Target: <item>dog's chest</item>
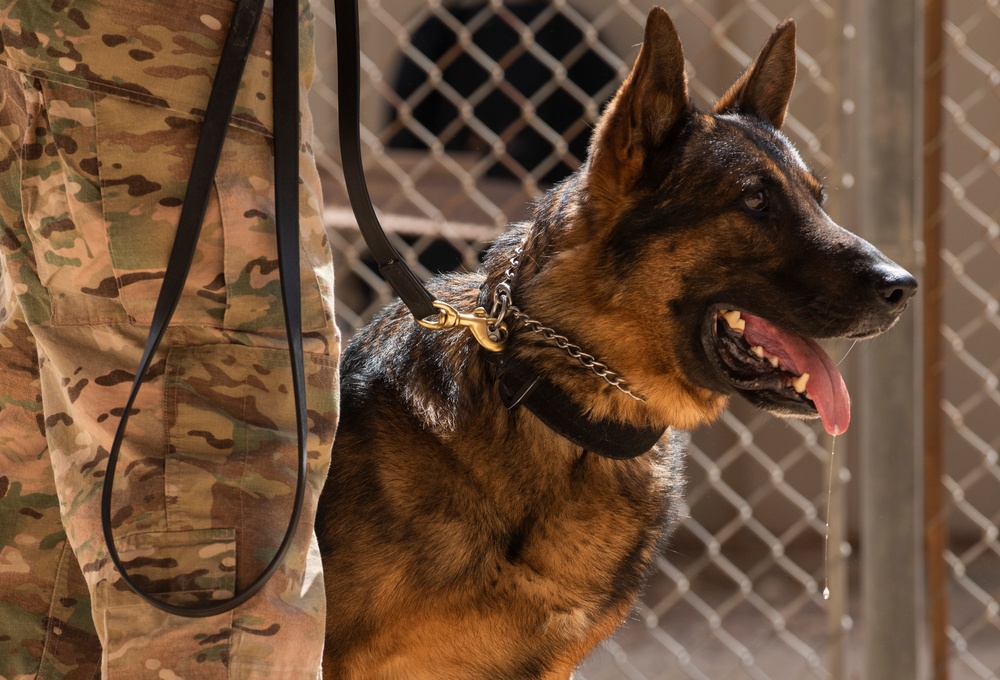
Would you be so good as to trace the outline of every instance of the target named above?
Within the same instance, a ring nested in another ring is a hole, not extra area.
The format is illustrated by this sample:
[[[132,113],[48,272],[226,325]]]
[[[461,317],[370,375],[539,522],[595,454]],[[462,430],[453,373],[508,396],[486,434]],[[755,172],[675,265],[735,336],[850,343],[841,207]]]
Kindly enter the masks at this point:
[[[533,492],[522,499],[522,505],[496,549],[502,556],[499,570],[511,586],[527,597],[550,603],[548,625],[584,630],[608,611],[629,605],[644,579],[674,515],[682,480],[672,458],[677,452],[660,452],[630,461],[614,461],[586,454],[562,474],[535,475]],[[528,479],[515,477],[515,484],[528,483]]]

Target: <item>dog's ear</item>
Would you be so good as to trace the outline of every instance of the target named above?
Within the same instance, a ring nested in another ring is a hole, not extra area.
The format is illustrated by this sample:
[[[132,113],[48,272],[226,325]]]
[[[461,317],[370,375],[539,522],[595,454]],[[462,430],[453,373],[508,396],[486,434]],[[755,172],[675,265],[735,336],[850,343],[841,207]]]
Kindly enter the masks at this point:
[[[796,72],[795,41],[795,23],[793,19],[787,19],[778,25],[752,64],[718,101],[712,108],[712,113],[742,113],[759,115],[770,121],[776,129],[780,128],[785,118]]]
[[[655,6],[647,16],[643,42],[633,67],[598,123],[591,141],[590,152],[589,177],[606,186],[592,187],[609,194],[622,191],[641,174],[646,153],[656,148],[668,134],[691,110],[682,49],[674,24],[665,10]]]

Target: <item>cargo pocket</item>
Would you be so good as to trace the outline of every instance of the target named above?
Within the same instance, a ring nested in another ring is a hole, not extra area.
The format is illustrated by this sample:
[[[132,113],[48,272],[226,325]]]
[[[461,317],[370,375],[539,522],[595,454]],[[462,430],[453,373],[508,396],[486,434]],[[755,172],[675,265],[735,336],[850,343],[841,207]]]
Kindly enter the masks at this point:
[[[42,286],[49,300],[51,323],[56,326],[125,323],[150,324],[175,234],[201,126],[199,115],[42,79],[36,80],[28,95],[39,99],[38,111],[23,144],[21,197],[24,217]],[[229,128],[195,254],[172,324],[205,326],[251,332],[284,331],[275,237],[271,138],[256,126],[232,124]],[[305,332],[331,328],[332,290],[328,281],[331,258],[322,223],[322,209],[314,167],[304,161],[300,186],[302,320]]]
[[[97,126],[94,92],[40,80],[33,80],[25,90],[26,98],[37,101],[36,113],[28,126],[21,154],[21,200],[26,232],[30,241],[40,284],[47,294],[49,320],[56,325],[69,325],[115,323],[125,321],[126,317],[119,302],[116,281],[108,255],[107,231],[102,210],[97,145]],[[43,321],[43,312],[28,307],[29,322]]]
[[[169,671],[176,674],[169,677],[204,678],[224,677],[230,652],[231,613],[204,618],[186,618],[167,613],[136,601],[132,594],[103,581],[98,590],[104,594],[105,676],[108,680],[167,677],[159,671]],[[152,532],[127,535],[117,540],[120,557],[135,582],[150,594],[168,603],[182,606],[231,597],[234,593],[236,568],[235,530],[230,528],[181,531]]]
[[[97,146],[104,217],[107,227],[110,261],[119,298],[130,322],[146,325],[150,322],[175,234],[198,137],[199,120],[165,108],[137,103],[109,95],[99,95],[95,101],[98,125]],[[222,326],[226,303],[222,278],[225,244],[220,221],[218,195],[212,191],[196,251],[181,298],[172,321],[174,325],[192,324]]]
[[[287,351],[230,345],[170,348],[166,364],[164,405],[167,433],[165,484],[168,529],[178,530],[208,526],[236,526],[240,569],[237,587],[244,588],[269,561],[287,528],[296,482],[297,450],[295,416],[292,396],[290,363]],[[305,521],[311,521],[310,510],[325,480],[336,422],[337,406],[337,365],[331,357],[306,354],[306,371],[308,414],[308,465]]]
[[[201,125],[201,118],[112,96],[102,96],[97,99],[98,143],[104,216],[108,224],[110,255],[122,302],[131,321],[146,324],[151,319],[179,217]],[[233,125],[229,127],[195,256],[172,324],[203,325],[242,331],[268,331],[284,329],[275,239],[272,154],[268,135]],[[311,265],[313,258],[307,247],[299,274],[302,284],[303,330],[317,330],[327,326],[318,284]]]
[[[236,530],[231,527],[178,531],[147,532],[131,534],[115,538],[120,559],[133,581],[147,593],[167,603],[184,606],[199,602],[224,599],[234,596],[237,566],[236,545]],[[120,598],[110,595],[108,605],[123,604]]]

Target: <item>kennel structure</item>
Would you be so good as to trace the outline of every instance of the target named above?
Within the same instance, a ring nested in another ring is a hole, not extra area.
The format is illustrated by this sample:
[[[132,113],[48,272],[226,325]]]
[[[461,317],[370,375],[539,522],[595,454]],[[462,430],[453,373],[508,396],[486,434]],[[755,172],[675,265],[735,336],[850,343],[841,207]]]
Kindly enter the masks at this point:
[[[987,0],[857,2],[853,0],[664,0],[683,42],[694,103],[705,108],[732,82],[781,19],[794,16],[798,26],[798,77],[784,131],[827,184],[829,214],[917,274],[921,288],[911,308],[891,334],[865,345],[828,344],[851,389],[855,417],[850,431],[835,441],[811,423],[780,421],[735,401],[717,424],[691,433],[684,519],[629,623],[580,669],[586,680],[686,678],[983,679],[1000,677],[1000,149],[1000,2]],[[395,245],[420,276],[478,265],[481,250],[504,226],[525,216],[529,203],[581,162],[592,125],[634,60],[650,0],[361,0],[363,146],[368,182],[376,208]],[[335,254],[338,323],[347,337],[392,298],[392,293],[376,272],[347,204],[338,147],[333,0],[313,0],[317,23],[317,70],[312,99],[329,237]]]

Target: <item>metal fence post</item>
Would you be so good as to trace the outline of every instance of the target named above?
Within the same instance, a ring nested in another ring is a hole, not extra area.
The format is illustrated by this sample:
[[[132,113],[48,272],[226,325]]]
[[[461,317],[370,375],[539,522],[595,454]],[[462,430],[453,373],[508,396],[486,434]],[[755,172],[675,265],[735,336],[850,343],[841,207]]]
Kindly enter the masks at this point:
[[[923,80],[923,129],[922,236],[926,258],[922,282],[923,292],[923,372],[924,518],[927,588],[927,626],[931,652],[929,679],[948,680],[950,644],[947,632],[949,622],[948,597],[949,573],[945,555],[949,540],[948,509],[942,477],[944,470],[942,394],[943,366],[942,318],[943,286],[942,260],[940,254],[943,242],[943,204],[941,174],[943,167],[943,98],[945,61],[944,40],[945,0],[923,0],[924,31]]]
[[[920,426],[920,394],[919,309],[913,304],[894,330],[862,352],[860,360],[862,384],[860,404],[867,411],[858,417],[861,466],[862,521],[861,526],[862,615],[865,631],[864,680],[897,680],[923,677],[926,667],[921,641],[923,633],[922,454]],[[860,153],[860,214],[862,235],[920,278],[915,247],[921,176],[920,154],[922,138],[919,63],[921,52],[921,5],[907,0],[861,3]]]

